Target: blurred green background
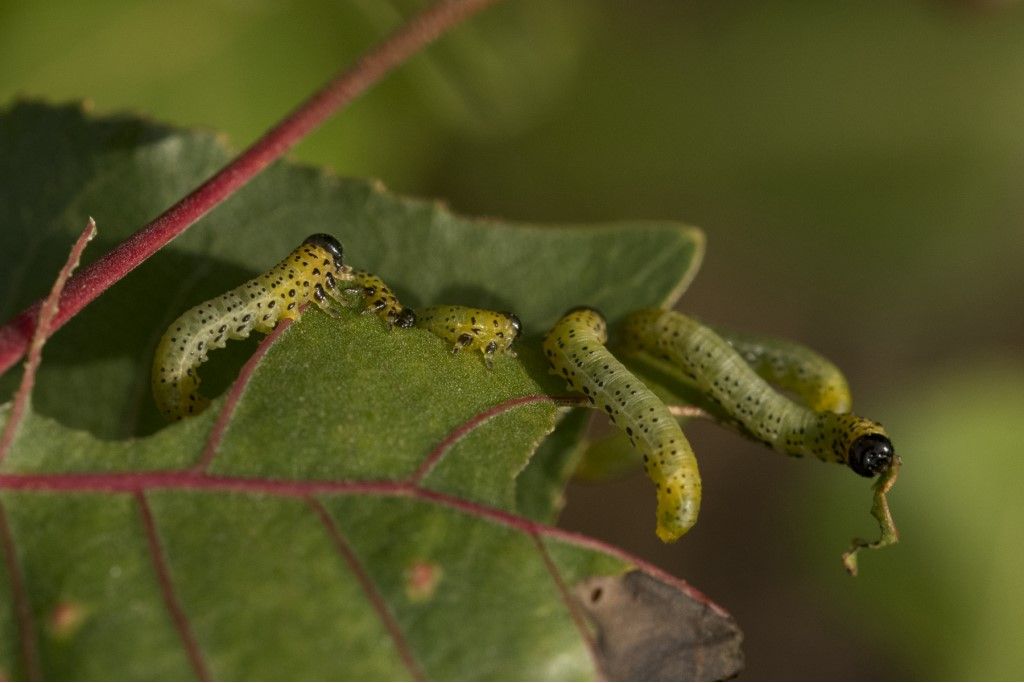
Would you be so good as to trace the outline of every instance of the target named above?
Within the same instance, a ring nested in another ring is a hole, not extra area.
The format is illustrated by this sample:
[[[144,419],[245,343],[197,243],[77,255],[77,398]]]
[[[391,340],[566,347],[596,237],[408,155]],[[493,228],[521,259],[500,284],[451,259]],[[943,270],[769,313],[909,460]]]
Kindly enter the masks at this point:
[[[843,574],[837,557],[853,534],[874,535],[868,483],[842,468],[782,459],[706,424],[688,428],[703,466],[705,500],[700,524],[680,543],[663,547],[653,535],[653,495],[640,473],[609,484],[571,486],[562,523],[617,543],[686,578],[732,612],[746,632],[747,678],[1019,678],[1024,676],[1024,459],[1020,456],[1024,417],[1024,7],[1012,4],[874,1],[837,3],[511,0],[473,20],[381,84],[301,145],[293,156],[354,176],[378,177],[398,192],[441,198],[459,212],[535,221],[669,218],[700,225],[709,236],[706,263],[680,307],[726,327],[796,338],[824,352],[848,372],[859,413],[884,421],[906,465],[891,499],[904,541],[891,550],[863,555],[858,580]],[[0,1],[0,103],[22,94],[55,100],[89,98],[100,114],[131,109],[171,123],[216,128],[240,148],[420,4],[377,0],[65,2]]]

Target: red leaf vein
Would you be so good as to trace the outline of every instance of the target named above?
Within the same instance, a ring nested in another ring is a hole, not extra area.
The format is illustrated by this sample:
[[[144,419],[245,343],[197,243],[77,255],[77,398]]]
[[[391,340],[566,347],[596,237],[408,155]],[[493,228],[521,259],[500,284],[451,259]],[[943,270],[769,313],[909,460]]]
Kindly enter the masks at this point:
[[[336,548],[356,578],[379,618],[390,635],[401,659],[413,678],[417,680],[425,680],[425,675],[413,655],[410,647],[397,621],[370,576],[330,514],[319,501],[312,497],[307,497],[306,501],[327,531]]]
[[[31,680],[40,680],[42,676],[36,640],[36,633],[33,615],[29,601],[22,569],[17,557],[14,539],[10,529],[2,503],[0,501],[0,543],[2,543],[7,571],[10,578],[13,606],[18,626],[23,664],[26,677]]]
[[[409,484],[419,484],[451,449],[458,442],[484,423],[497,416],[523,405],[542,402],[557,402],[556,398],[543,394],[533,394],[510,399],[478,413],[468,420],[455,428],[431,451],[408,480]]]
[[[723,616],[729,616],[726,611],[687,583],[645,560],[597,539],[534,521],[503,510],[403,482],[389,481],[312,481],[222,476],[176,470],[132,473],[66,473],[0,474],[0,490],[93,492],[98,493],[131,492],[149,489],[247,493],[257,495],[303,498],[313,495],[356,495],[408,497],[432,502],[527,533],[533,533],[581,547],[589,548],[617,558],[670,585],[713,609]]]
[[[162,546],[160,544],[151,510],[143,492],[136,490],[135,495],[146,536],[151,557],[165,604],[172,618],[196,677],[205,681],[212,680],[201,651],[187,618],[177,598]]]
[[[278,339],[291,324],[293,320],[285,319],[280,322],[271,333],[262,340],[256,350],[243,366],[228,392],[224,403],[215,423],[211,429],[200,458],[191,469],[196,472],[203,472],[208,470],[218,450],[224,435],[234,415],[235,409],[251,378],[273,343]]]
[[[582,613],[576,600],[570,593],[567,587],[559,569],[548,552],[539,534],[533,533],[531,537],[566,606],[575,625],[588,650],[595,672],[601,680],[608,680],[608,677],[602,665],[596,644],[586,619]]]

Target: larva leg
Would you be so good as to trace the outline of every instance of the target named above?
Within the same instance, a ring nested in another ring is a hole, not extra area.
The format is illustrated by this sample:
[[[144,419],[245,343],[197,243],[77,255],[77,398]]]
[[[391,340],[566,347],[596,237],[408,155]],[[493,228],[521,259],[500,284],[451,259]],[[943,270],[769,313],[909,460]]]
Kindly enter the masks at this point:
[[[317,234],[309,237],[286,258],[267,272],[216,298],[188,310],[172,323],[157,345],[152,370],[152,390],[158,408],[169,419],[174,420],[200,413],[209,403],[198,391],[200,380],[196,369],[207,360],[210,350],[223,348],[229,339],[244,339],[253,331],[267,333],[281,320],[298,318],[302,305],[311,301],[324,306],[339,281],[349,278],[348,268],[342,263],[342,246],[331,235]]]
[[[349,311],[355,306],[355,302],[348,297],[345,289],[340,289],[333,295],[328,295],[325,300],[316,302],[319,308],[330,317],[337,319],[341,317],[343,311]]]
[[[470,307],[449,305],[425,308],[417,313],[416,327],[428,330],[452,344],[452,352],[456,353],[465,348],[473,349],[480,352],[488,369],[493,368],[493,359],[499,354],[515,357],[515,353],[511,346],[521,332],[521,324],[517,316],[511,313],[494,311]]]
[[[337,288],[337,282],[332,278],[331,282],[323,284],[317,283],[314,289],[313,299],[315,304],[325,313],[331,317],[336,319],[340,317],[339,309],[341,304],[339,299],[342,295],[341,291]],[[346,276],[350,275],[346,272]]]
[[[489,370],[493,368],[493,361],[497,348],[497,342],[491,341],[483,348],[482,353],[485,365]]]
[[[697,520],[701,496],[701,482],[695,456],[678,423],[659,399],[606,349],[607,333],[604,317],[594,309],[582,308],[569,311],[544,338],[543,347],[552,372],[565,378],[570,388],[585,395],[593,407],[607,413],[612,422],[625,432],[634,446],[641,452],[646,472],[657,487],[657,535],[665,542],[674,541],[688,531]]]
[[[714,327],[715,332],[732,346],[752,368],[755,372],[768,382],[786,390],[794,392],[810,410],[849,413],[852,402],[848,383],[842,372],[832,362],[805,346],[786,340],[740,334]]]
[[[471,334],[465,333],[459,336],[452,345],[451,353],[456,354],[467,346],[473,344],[474,338]]]

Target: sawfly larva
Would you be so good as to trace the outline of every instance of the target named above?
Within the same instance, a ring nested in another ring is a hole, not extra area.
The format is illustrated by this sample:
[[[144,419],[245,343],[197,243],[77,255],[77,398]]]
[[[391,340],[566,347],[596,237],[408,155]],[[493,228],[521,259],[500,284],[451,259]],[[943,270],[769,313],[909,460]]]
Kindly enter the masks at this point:
[[[880,525],[881,537],[872,543],[858,537],[843,555],[844,565],[850,574],[857,574],[857,552],[863,548],[881,548],[898,542],[898,535],[886,497],[896,480],[901,463],[886,432],[880,424],[852,414],[812,409],[798,404],[777,392],[747,362],[736,348],[709,328],[690,318],[674,311],[646,310],[630,314],[622,323],[623,347],[625,351],[653,359],[663,367],[674,368],[680,380],[695,388],[708,400],[712,416],[779,452],[797,457],[812,456],[821,460],[845,464],[858,474],[867,477],[879,476],[874,485],[874,502],[870,511]],[[794,383],[783,373],[760,367],[765,376],[802,394],[809,404],[816,400],[809,391],[800,391],[801,383]],[[824,400],[824,404],[842,404],[834,398]]]
[[[521,322],[515,314],[463,306],[449,305],[426,308],[416,312],[416,327],[428,330],[452,344],[452,353],[456,353],[465,348],[478,351],[482,354],[487,367],[491,369],[496,353],[516,357],[515,351],[510,347],[521,332]]]
[[[634,446],[641,452],[646,472],[657,487],[657,535],[665,542],[674,541],[687,532],[697,520],[701,497],[701,481],[695,456],[677,421],[658,398],[606,349],[607,327],[604,317],[594,309],[579,308],[568,311],[544,338],[543,349],[553,373],[563,376],[571,389],[583,393],[594,408],[605,411],[613,423],[625,432]]]
[[[710,328],[678,312],[645,309],[631,314],[623,322],[623,347],[630,352],[644,352],[669,363],[682,372],[684,380],[697,389],[736,423],[745,434],[779,452],[798,457],[811,456],[821,460],[845,464],[862,476],[872,477],[886,470],[892,462],[894,453],[891,441],[880,424],[851,414],[841,414],[826,410],[813,410],[800,405],[777,392],[745,360],[736,349]]]
[[[416,314],[412,309],[402,306],[392,289],[377,275],[358,269],[351,269],[351,284],[343,291],[347,295],[354,295],[362,298],[364,303],[364,312],[377,314],[389,327],[410,328],[416,323]]]
[[[222,295],[188,310],[172,323],[157,345],[152,370],[152,391],[160,412],[171,421],[200,413],[210,401],[198,393],[200,380],[196,369],[207,360],[210,350],[224,348],[229,339],[245,339],[253,330],[268,334],[281,319],[299,319],[301,306],[312,301],[326,311],[338,294],[338,283],[350,279],[349,268],[342,262],[342,246],[332,235],[316,234],[309,237],[282,261],[265,273]]]

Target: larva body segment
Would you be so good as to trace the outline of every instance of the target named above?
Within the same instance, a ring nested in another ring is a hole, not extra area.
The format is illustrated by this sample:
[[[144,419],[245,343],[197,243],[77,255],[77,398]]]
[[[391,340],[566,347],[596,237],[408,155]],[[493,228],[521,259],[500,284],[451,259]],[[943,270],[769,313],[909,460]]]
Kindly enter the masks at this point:
[[[563,376],[571,389],[583,393],[594,407],[605,411],[614,424],[624,431],[633,445],[641,451],[646,472],[657,487],[657,535],[665,542],[676,540],[692,527],[697,519],[701,497],[701,481],[695,456],[678,423],[659,399],[606,349],[607,327],[604,317],[593,309],[581,308],[568,311],[544,338],[543,348],[553,373]]]
[[[633,313],[622,324],[623,348],[629,352],[646,353],[678,369],[680,379],[692,385],[734,421],[734,425],[749,436],[782,453],[798,457],[808,456],[848,465],[859,474],[870,477],[888,469],[895,456],[889,439],[880,424],[851,414],[838,414],[829,410],[815,411],[797,404],[774,390],[744,359],[739,352],[712,330],[693,319],[673,311],[647,310]]]
[[[351,283],[345,292],[361,297],[364,303],[364,312],[377,314],[389,327],[394,326],[402,328],[408,328],[414,326],[416,319],[416,315],[413,310],[403,306],[391,288],[378,276],[363,270],[351,269]]]
[[[732,346],[755,372],[768,382],[786,390],[794,392],[811,410],[847,413],[851,410],[852,400],[847,380],[841,371],[832,362],[805,346],[786,340],[745,335],[713,327],[717,334]]]
[[[478,351],[482,354],[487,367],[491,369],[495,354],[502,354],[516,357],[512,345],[521,332],[521,324],[517,316],[511,313],[499,312],[470,307],[450,305],[425,308],[416,313],[416,327],[428,330],[452,344],[452,352],[456,353],[465,348]]]
[[[330,235],[319,234],[311,236],[283,260],[265,273],[222,295],[188,310],[172,323],[158,343],[151,373],[153,395],[161,413],[171,421],[200,413],[210,402],[198,393],[200,381],[196,368],[206,361],[211,350],[223,348],[229,339],[244,339],[253,331],[269,333],[281,319],[298,319],[302,305],[312,301],[326,310],[337,295],[337,283],[350,278],[349,268],[343,265],[341,244]]]

